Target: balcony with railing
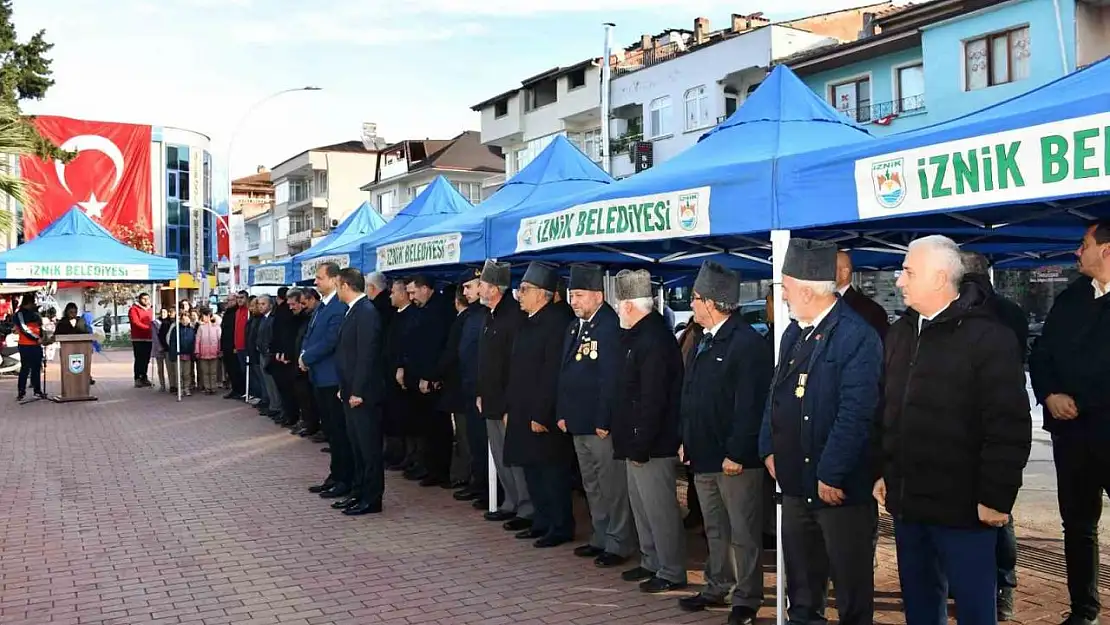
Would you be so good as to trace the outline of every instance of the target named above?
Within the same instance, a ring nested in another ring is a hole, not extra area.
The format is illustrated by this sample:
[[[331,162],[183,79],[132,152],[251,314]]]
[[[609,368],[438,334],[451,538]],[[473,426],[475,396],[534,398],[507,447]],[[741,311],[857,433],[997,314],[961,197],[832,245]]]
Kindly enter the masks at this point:
[[[856,123],[881,123],[900,116],[922,114],[926,112],[926,103],[924,94],[920,94],[890,101],[873,104],[868,100],[860,100],[856,108],[841,108],[837,110]]]
[[[644,50],[639,63],[634,62],[626,65],[621,65],[613,68],[613,78],[637,71],[669,60],[685,51],[679,47],[678,42],[672,42],[660,46],[651,48]]]

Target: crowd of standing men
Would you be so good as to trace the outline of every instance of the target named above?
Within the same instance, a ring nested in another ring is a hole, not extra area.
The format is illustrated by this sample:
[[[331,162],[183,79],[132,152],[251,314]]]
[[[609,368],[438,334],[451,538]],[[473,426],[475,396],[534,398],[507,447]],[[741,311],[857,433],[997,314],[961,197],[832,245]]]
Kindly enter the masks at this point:
[[[784,260],[781,290],[791,316],[776,363],[771,345],[739,316],[740,275],[716,263],[704,262],[693,286],[694,326],[678,342],[654,303],[651,275],[644,270],[618,272],[614,285],[616,307],[606,304],[601,266],[572,264],[565,296],[556,265],[531,262],[513,298],[509,264],[492,261],[459,277],[453,300],[421,275],[395,280],[328,263],[318,267],[314,288],[282,291],[276,308],[264,303],[253,322],[245,293],[224,313],[224,358],[234,384],[228,398],[250,395],[242,372],[257,365],[268,399],[261,410],[305,436],[321,428],[331,451],[330,474],[310,489],[350,516],[381,512],[387,468],[425,486],[456,487],[454,498],[487,509],[487,446],[498,477],[496,510],[483,515],[540,549],[574,540],[573,492],[579,476],[589,504],[591,539],[573,552],[606,569],[639,557],[620,577],[653,594],[687,586],[684,527],[675,487],[682,464],[691,477],[690,502],[700,508],[709,550],[704,590],[678,600],[684,611],[730,605],[729,625],[753,623],[764,598],[762,566],[767,474],[779,483],[789,623],[824,623],[830,580],[841,624],[869,624],[874,620],[874,564],[879,504],[893,516],[904,611],[908,625],[944,624],[951,597],[961,624],[995,623],[1012,615],[1016,552],[1011,514],[1031,447],[1031,421],[1024,382],[1024,316],[991,288],[986,260],[941,236],[927,236],[910,244],[898,282],[909,310],[889,328],[882,309],[851,287],[851,259],[830,243],[793,239]],[[1110,286],[1110,224],[1091,226],[1078,253],[1084,278],[1062,293],[1033,352],[1031,370],[1036,396],[1049,410],[1058,472],[1072,608],[1065,625],[1098,623],[1097,532],[1101,494],[1110,484],[1107,462],[1098,445],[1110,438],[1104,349],[1110,330],[1105,294]]]

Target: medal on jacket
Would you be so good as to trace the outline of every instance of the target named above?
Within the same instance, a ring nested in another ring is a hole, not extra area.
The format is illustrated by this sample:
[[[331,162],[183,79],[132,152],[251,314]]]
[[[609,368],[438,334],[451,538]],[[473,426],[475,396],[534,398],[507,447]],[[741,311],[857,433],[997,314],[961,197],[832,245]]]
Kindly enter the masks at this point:
[[[590,359],[595,360],[598,358],[597,345],[597,341],[595,340],[590,342],[590,351],[589,355]]]
[[[799,375],[797,385],[795,391],[795,396],[800,399],[804,397],[806,389],[806,385],[808,374],[803,373]]]

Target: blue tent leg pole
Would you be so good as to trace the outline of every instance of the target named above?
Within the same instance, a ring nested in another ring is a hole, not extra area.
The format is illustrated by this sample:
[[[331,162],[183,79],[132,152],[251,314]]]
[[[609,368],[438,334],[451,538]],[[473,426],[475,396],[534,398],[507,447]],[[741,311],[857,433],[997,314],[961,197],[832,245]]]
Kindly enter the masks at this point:
[[[773,277],[774,346],[775,358],[774,362],[778,362],[783,334],[788,324],[781,320],[789,319],[783,298],[782,282],[783,278],[783,262],[791,236],[788,230],[771,230]],[[776,480],[775,514],[776,519],[776,625],[784,625],[786,608],[785,587],[786,580],[783,548],[782,525],[783,521],[782,494],[781,488]]]

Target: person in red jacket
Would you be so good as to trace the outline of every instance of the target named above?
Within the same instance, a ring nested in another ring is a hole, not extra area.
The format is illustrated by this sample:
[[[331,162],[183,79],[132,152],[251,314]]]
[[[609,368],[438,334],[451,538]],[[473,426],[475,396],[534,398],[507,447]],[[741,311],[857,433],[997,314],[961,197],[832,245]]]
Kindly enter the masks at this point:
[[[150,296],[146,293],[141,293],[136,302],[131,307],[128,314],[129,318],[134,359],[134,380],[136,388],[148,387],[152,386],[148,376],[148,370],[152,348],[152,336],[153,312],[150,306]]]
[[[250,316],[249,306],[250,302],[249,293],[244,290],[237,294],[233,337],[235,353],[239,364],[240,370],[244,372],[248,371],[247,354],[247,326]],[[244,394],[249,393],[244,382]]]

